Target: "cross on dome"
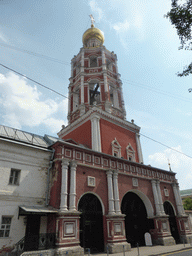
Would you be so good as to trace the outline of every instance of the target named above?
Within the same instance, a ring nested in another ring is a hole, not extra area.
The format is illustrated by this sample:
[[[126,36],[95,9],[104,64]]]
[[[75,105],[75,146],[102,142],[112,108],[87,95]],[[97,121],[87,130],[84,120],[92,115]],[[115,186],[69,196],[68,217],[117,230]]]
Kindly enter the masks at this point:
[[[94,26],[95,19],[94,19],[92,14],[88,16],[91,18],[91,27],[95,27]]]

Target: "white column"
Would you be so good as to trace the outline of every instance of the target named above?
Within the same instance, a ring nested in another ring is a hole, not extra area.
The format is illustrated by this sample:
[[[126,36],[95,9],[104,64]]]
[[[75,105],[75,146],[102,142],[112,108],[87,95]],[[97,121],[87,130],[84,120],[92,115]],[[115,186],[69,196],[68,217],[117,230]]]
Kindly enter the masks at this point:
[[[61,194],[60,207],[60,211],[66,211],[68,210],[67,205],[67,197],[68,193],[67,195],[68,179],[68,170],[69,160],[63,158],[62,161],[62,173],[61,177],[62,175],[61,184]]]
[[[179,215],[185,215],[184,208],[183,210],[183,205],[181,199],[179,191],[179,187],[178,184],[174,183],[175,184],[172,184],[174,194],[176,203],[177,209]]]
[[[92,138],[92,150],[98,151],[101,152],[101,144],[100,127],[100,117],[96,115],[95,115],[91,118],[91,122]]]
[[[180,207],[183,215],[185,215],[185,211],[183,205],[183,204],[180,193],[179,185],[177,182],[176,186],[177,188],[177,192],[180,204]]]
[[[118,170],[114,170],[113,173],[113,183],[114,195],[115,211],[116,214],[121,214],[119,200],[119,195],[118,180]]]
[[[160,181],[156,181],[157,189],[158,196],[159,200],[160,207],[160,211],[162,215],[165,215],[164,208],[163,204],[161,191],[160,188]]]
[[[157,195],[156,181],[155,180],[151,180],[153,193],[155,202],[156,211],[156,215],[159,216],[160,216],[160,208],[158,194]]]
[[[137,150],[139,159],[139,163],[143,163],[143,158],[141,146],[140,140],[140,136],[137,132],[136,135]]]
[[[103,47],[102,52],[102,60],[103,70],[106,70],[106,64],[105,51]]]
[[[73,77],[73,65],[74,65],[72,60],[71,63],[71,77]]]
[[[76,161],[72,161],[70,164],[70,186],[69,203],[69,210],[72,211],[76,211],[76,171],[77,163]]]
[[[114,201],[113,192],[112,177],[112,171],[107,171],[107,175],[108,187],[108,206],[109,204],[108,214],[113,214],[115,213],[114,208]]]

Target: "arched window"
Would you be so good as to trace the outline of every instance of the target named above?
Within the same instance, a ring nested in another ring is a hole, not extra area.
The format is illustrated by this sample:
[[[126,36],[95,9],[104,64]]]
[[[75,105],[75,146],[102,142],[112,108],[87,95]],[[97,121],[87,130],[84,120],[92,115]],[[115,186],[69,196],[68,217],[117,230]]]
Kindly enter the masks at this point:
[[[108,69],[111,71],[113,71],[113,63],[108,59],[106,60],[107,68]]]
[[[90,83],[89,85],[90,101],[90,105],[94,105],[95,103],[95,105],[100,104],[101,100],[100,99],[100,88],[99,83]]]
[[[121,157],[121,147],[119,143],[116,138],[112,141],[111,145],[112,143],[112,155],[117,157]]]
[[[127,155],[127,159],[130,161],[135,161],[135,152],[130,143],[129,143],[127,147],[126,146]]]
[[[97,57],[95,56],[91,56],[90,59],[90,67],[97,67],[98,66],[97,63]]]
[[[76,73],[77,75],[80,71],[80,65],[79,63],[76,67]]]
[[[78,88],[75,92],[74,90],[73,97],[73,111],[76,111],[79,105],[79,90]]]

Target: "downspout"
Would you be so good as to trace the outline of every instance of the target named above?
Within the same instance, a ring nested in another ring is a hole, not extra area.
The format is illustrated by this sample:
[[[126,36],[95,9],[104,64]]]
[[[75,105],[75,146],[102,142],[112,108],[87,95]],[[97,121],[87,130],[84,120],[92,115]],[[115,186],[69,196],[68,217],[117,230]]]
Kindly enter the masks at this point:
[[[54,153],[55,153],[55,149],[52,149],[52,153],[49,164],[47,178],[47,185],[46,192],[46,196],[45,201],[47,207],[49,203],[49,187],[50,175],[50,171],[52,167],[53,163]]]

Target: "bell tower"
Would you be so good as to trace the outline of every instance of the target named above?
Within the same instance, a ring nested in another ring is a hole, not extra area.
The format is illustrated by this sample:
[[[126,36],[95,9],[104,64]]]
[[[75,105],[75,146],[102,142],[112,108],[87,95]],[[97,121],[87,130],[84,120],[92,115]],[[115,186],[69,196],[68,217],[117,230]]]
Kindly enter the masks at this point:
[[[139,162],[143,162],[139,137],[139,132],[140,128],[133,123],[126,121],[126,115],[122,90],[122,84],[118,70],[116,54],[106,49],[104,45],[104,36],[103,32],[94,26],[94,20],[91,15],[91,27],[85,31],[82,38],[83,46],[78,54],[74,56],[71,62],[71,74],[69,88],[68,121],[69,125],[65,127],[58,133],[59,137],[65,140],[70,138],[79,144],[97,151],[124,158],[133,160]],[[132,151],[132,155],[130,157],[130,147]]]
[[[83,46],[78,55],[73,58],[71,62],[71,75],[69,89],[69,104],[68,117],[69,123],[73,122],[95,106],[122,119],[125,119],[125,111],[122,90],[122,83],[120,79],[120,75],[118,74],[117,61],[117,55],[109,51],[103,46],[104,40],[104,35],[102,31],[95,27],[92,21],[91,29],[90,27],[83,35]]]

